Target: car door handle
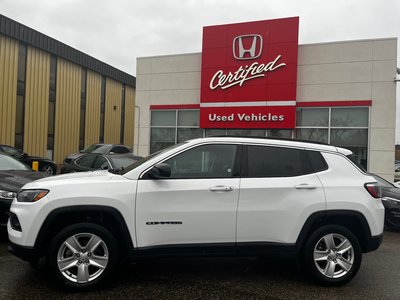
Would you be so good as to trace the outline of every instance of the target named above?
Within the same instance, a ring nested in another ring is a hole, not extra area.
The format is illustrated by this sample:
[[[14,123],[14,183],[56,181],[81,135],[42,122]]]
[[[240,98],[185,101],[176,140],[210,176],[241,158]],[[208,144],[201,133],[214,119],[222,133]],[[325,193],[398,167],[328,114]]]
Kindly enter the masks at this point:
[[[316,189],[317,187],[316,185],[303,183],[302,184],[296,185],[295,188],[298,189],[302,189],[309,190]]]
[[[214,192],[226,192],[233,191],[234,189],[234,188],[230,186],[216,185],[218,186],[211,187],[210,186],[209,191]]]

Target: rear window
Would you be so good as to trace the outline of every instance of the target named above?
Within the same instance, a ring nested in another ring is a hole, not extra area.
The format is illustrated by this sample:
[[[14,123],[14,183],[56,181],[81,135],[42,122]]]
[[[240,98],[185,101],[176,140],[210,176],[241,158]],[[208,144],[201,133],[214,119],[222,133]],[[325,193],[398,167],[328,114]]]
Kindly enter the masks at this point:
[[[328,166],[325,160],[320,152],[316,151],[307,151],[307,154],[314,172],[320,172],[328,169]]]
[[[299,149],[285,148],[265,146],[247,146],[247,177],[292,177],[312,173],[310,166],[306,162],[304,151]]]

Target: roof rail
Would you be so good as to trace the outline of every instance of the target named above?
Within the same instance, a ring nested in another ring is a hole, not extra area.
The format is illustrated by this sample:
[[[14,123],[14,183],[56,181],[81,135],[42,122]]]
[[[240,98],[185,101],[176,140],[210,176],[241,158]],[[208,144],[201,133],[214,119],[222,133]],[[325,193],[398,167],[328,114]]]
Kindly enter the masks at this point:
[[[292,141],[296,142],[311,143],[311,144],[324,145],[333,146],[327,143],[314,141],[300,139],[292,138],[288,138],[270,137],[250,136],[230,135],[212,135],[210,136],[206,136],[210,138],[215,137],[221,137],[240,138],[252,138],[256,139],[273,140]]]

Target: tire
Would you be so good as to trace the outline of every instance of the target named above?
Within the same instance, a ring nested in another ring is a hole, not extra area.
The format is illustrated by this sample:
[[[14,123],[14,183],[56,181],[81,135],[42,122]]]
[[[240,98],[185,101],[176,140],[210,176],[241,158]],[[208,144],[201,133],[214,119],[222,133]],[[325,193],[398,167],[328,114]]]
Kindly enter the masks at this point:
[[[332,225],[328,225],[320,228],[313,232],[307,241],[305,245],[302,258],[303,266],[306,270],[315,280],[324,285],[332,286],[336,286],[344,284],[350,281],[357,273],[360,267],[362,259],[362,251],[359,242],[352,232],[343,226]]]
[[[50,175],[55,175],[56,171],[55,167],[49,164],[45,164],[41,167],[41,171]]]
[[[58,280],[63,286],[77,290],[88,290],[99,286],[107,282],[115,271],[119,263],[118,252],[118,245],[114,237],[111,232],[102,226],[90,223],[78,223],[67,227],[59,232],[51,242],[47,258],[48,265]],[[88,245],[92,249],[87,249]]]

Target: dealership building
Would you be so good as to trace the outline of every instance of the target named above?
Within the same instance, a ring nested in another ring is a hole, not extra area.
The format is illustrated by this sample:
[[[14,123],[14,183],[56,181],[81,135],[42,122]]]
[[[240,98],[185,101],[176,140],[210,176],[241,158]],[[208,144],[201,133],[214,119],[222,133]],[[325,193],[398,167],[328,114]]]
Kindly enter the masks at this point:
[[[230,135],[293,138],[321,142],[351,149],[357,156],[360,163],[370,172],[376,173],[393,181],[395,142],[396,92],[397,38],[387,38],[298,45],[299,17],[203,27],[202,53],[183,54],[137,58],[136,105],[140,108],[139,124],[135,131],[135,150],[143,156],[187,139],[215,135]]]
[[[65,156],[70,153],[76,152],[93,143],[109,143],[133,145],[135,105],[135,92],[136,78],[67,45],[0,14],[0,144],[15,146],[28,154],[52,158],[58,164],[62,163]]]

